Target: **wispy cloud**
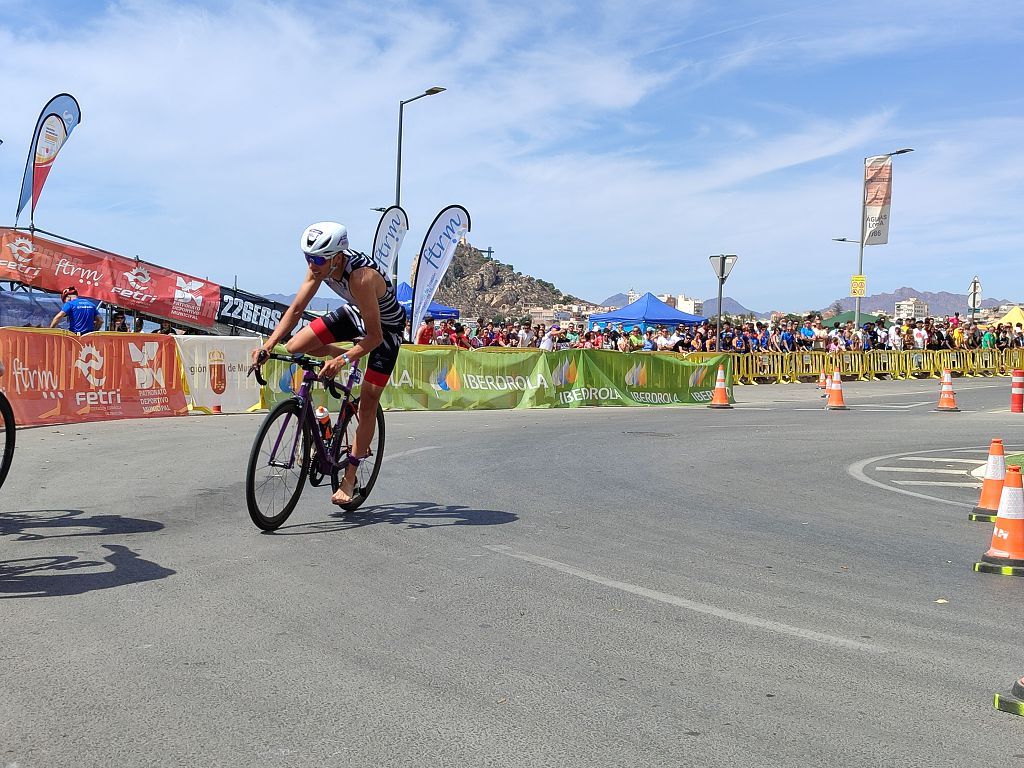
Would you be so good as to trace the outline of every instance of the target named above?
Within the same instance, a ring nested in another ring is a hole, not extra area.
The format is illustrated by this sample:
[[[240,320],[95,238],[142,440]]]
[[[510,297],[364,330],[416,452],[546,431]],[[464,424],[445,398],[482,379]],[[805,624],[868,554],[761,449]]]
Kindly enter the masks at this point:
[[[475,0],[466,3],[384,5],[355,2],[305,7],[273,3],[207,6],[142,2],[107,6],[68,29],[0,22],[0,137],[0,183],[12,212],[29,133],[42,103],[55,92],[71,90],[82,102],[84,123],[60,158],[37,213],[42,226],[219,280],[263,291],[291,290],[298,279],[295,238],[308,221],[331,217],[348,223],[356,244],[367,248],[377,219],[369,209],[393,200],[397,102],[435,84],[450,90],[406,108],[403,198],[413,223],[404,262],[436,210],[450,202],[465,202],[474,214],[474,243],[494,246],[498,258],[593,300],[629,287],[712,295],[714,285],[705,255],[728,249],[744,254],[729,287],[755,307],[823,304],[846,289],[852,255],[828,239],[856,233],[861,157],[910,142],[919,152],[899,162],[892,243],[871,253],[893,267],[883,280],[949,279],[955,288],[955,272],[920,268],[930,254],[961,262],[965,248],[994,263],[1013,240],[1021,202],[1020,103],[1004,115],[922,114],[898,94],[845,97],[846,79],[821,92],[785,91],[813,61],[862,61],[933,44],[900,15],[879,31],[870,20],[812,3],[767,17],[741,5],[716,15],[703,4],[541,2],[503,5]],[[924,30],[967,14],[968,5],[947,2],[936,5],[938,21],[921,20]],[[997,24],[993,13],[963,24],[975,40]]]

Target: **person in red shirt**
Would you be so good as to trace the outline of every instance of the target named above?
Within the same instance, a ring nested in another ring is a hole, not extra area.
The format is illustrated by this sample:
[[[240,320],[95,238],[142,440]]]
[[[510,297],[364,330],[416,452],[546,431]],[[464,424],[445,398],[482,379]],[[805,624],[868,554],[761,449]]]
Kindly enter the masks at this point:
[[[435,343],[434,319],[428,316],[424,320],[422,324],[418,330],[415,343],[419,345],[427,345]]]
[[[464,325],[457,323],[453,334],[452,335],[452,343],[458,347],[464,349],[472,349],[471,341]]]

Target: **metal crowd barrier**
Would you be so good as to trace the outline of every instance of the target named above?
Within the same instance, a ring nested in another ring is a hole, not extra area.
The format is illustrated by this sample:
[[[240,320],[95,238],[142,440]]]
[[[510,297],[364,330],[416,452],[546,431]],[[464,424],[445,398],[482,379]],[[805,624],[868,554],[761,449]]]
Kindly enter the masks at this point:
[[[958,376],[987,376],[1008,375],[1015,369],[1024,369],[1024,349],[1017,348],[1006,350],[944,350],[938,351],[916,350],[902,351],[884,350],[832,353],[813,351],[786,353],[728,353],[734,358],[733,384],[752,385],[762,383],[787,383],[817,380],[823,371],[829,376],[837,369],[842,377],[864,380],[883,378],[899,379],[918,378],[939,378],[945,369]],[[699,362],[716,355],[713,353],[687,353],[686,358]]]

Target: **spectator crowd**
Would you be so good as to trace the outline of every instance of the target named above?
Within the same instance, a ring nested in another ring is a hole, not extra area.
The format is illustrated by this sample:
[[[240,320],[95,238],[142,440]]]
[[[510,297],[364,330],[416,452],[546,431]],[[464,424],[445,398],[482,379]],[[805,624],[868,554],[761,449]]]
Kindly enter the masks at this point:
[[[626,327],[620,324],[586,330],[583,323],[551,324],[493,323],[479,319],[471,329],[460,323],[425,319],[415,335],[414,343],[451,345],[466,349],[489,347],[556,349],[600,349],[627,352],[655,351],[692,352],[758,352],[791,353],[801,351],[843,352],[850,351],[895,350],[1005,349],[1024,346],[1024,327],[998,324],[985,327],[962,318],[957,313],[951,318],[897,318],[892,322],[867,322],[857,329],[852,321],[830,325],[819,315],[810,315],[803,319],[772,322],[723,323],[720,335],[708,320],[694,326],[678,325],[672,329],[663,325],[642,329],[638,324]]]

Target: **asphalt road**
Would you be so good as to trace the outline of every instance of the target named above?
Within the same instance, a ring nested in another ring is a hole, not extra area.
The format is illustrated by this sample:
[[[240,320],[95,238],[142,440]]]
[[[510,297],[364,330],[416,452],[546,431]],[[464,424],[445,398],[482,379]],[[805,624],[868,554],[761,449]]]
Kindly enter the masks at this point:
[[[1024,761],[1024,719],[993,710],[991,697],[1024,673],[1020,628],[1024,580],[972,573],[971,566],[989,546],[991,526],[966,521],[973,487],[894,483],[972,482],[966,458],[981,463],[992,436],[1024,449],[1024,416],[1008,414],[1008,379],[956,380],[961,413],[934,413],[937,381],[847,384],[848,412],[824,412],[813,385],[737,388],[738,407],[728,412],[698,407],[388,414],[388,459],[368,507],[344,518],[332,513],[327,490],[308,488],[293,517],[276,535],[261,534],[249,521],[242,496],[244,463],[260,416],[199,417],[22,430],[12,473],[0,495],[0,657],[0,766],[785,766],[1008,766]]]

